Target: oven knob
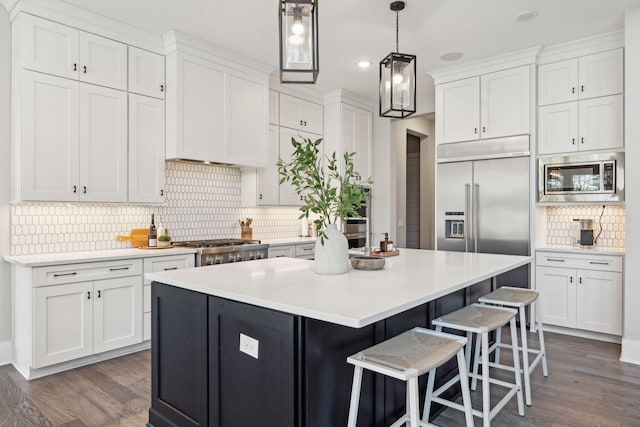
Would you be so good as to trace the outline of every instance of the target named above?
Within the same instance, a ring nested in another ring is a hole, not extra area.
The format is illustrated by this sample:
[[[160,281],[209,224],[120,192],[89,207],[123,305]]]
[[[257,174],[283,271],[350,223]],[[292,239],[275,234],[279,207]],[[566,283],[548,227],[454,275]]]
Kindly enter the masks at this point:
[[[256,259],[263,259],[264,257],[264,252],[260,251],[256,253]]]
[[[214,263],[214,259],[210,257],[206,257],[205,262],[206,265],[213,265]]]
[[[255,260],[256,258],[256,253],[254,252],[250,252],[249,256],[249,260]]]
[[[229,261],[231,263],[235,262],[236,260],[235,256],[233,254],[229,254],[228,262]]]
[[[238,254],[236,257],[236,261],[239,262],[244,261],[244,256],[242,254]]]
[[[222,262],[222,258],[217,256],[214,259],[214,264],[221,264]]]

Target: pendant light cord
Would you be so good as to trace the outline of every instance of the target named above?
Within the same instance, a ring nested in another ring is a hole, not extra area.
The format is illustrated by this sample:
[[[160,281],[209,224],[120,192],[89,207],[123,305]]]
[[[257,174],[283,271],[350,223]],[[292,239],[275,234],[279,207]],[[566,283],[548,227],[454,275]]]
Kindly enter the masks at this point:
[[[396,53],[399,53],[399,11],[396,11]]]

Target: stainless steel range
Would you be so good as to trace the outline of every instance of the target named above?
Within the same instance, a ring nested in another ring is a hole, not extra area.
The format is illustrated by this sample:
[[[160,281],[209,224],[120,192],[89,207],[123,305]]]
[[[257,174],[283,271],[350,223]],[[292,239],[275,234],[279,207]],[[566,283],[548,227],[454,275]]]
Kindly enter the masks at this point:
[[[246,261],[267,258],[269,244],[263,244],[258,240],[226,239],[213,239],[211,240],[199,240],[178,242],[174,242],[173,245],[182,247],[197,248],[196,267],[203,266]]]

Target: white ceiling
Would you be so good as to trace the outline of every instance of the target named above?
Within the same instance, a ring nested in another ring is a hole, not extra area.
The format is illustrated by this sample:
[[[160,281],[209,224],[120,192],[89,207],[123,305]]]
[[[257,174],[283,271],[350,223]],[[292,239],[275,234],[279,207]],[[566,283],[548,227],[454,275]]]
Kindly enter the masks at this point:
[[[400,52],[417,55],[419,87],[424,88],[432,84],[427,71],[537,45],[551,45],[621,29],[624,24],[624,10],[640,7],[640,0],[405,0],[406,8],[400,14]],[[172,28],[226,47],[278,68],[278,0],[61,0],[160,35]],[[319,0],[320,72],[316,88],[322,92],[345,87],[374,102],[377,100],[378,62],[395,48],[395,13],[389,10],[390,0]],[[539,15],[536,20],[519,24],[514,18],[518,13],[534,9]],[[446,62],[439,59],[443,53],[460,51],[465,55],[457,61]],[[374,64],[367,70],[358,69],[355,64],[360,59],[368,59]]]

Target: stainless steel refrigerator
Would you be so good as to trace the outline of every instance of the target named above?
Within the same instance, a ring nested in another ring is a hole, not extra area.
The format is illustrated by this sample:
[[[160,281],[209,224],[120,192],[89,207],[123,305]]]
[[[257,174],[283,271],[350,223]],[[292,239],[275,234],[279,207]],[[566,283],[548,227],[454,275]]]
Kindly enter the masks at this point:
[[[528,136],[453,144],[438,147],[437,183],[437,249],[442,250],[521,255],[530,255],[530,171],[529,140]],[[522,287],[529,287],[529,267],[524,267],[499,276],[497,280],[498,286],[506,285]]]

